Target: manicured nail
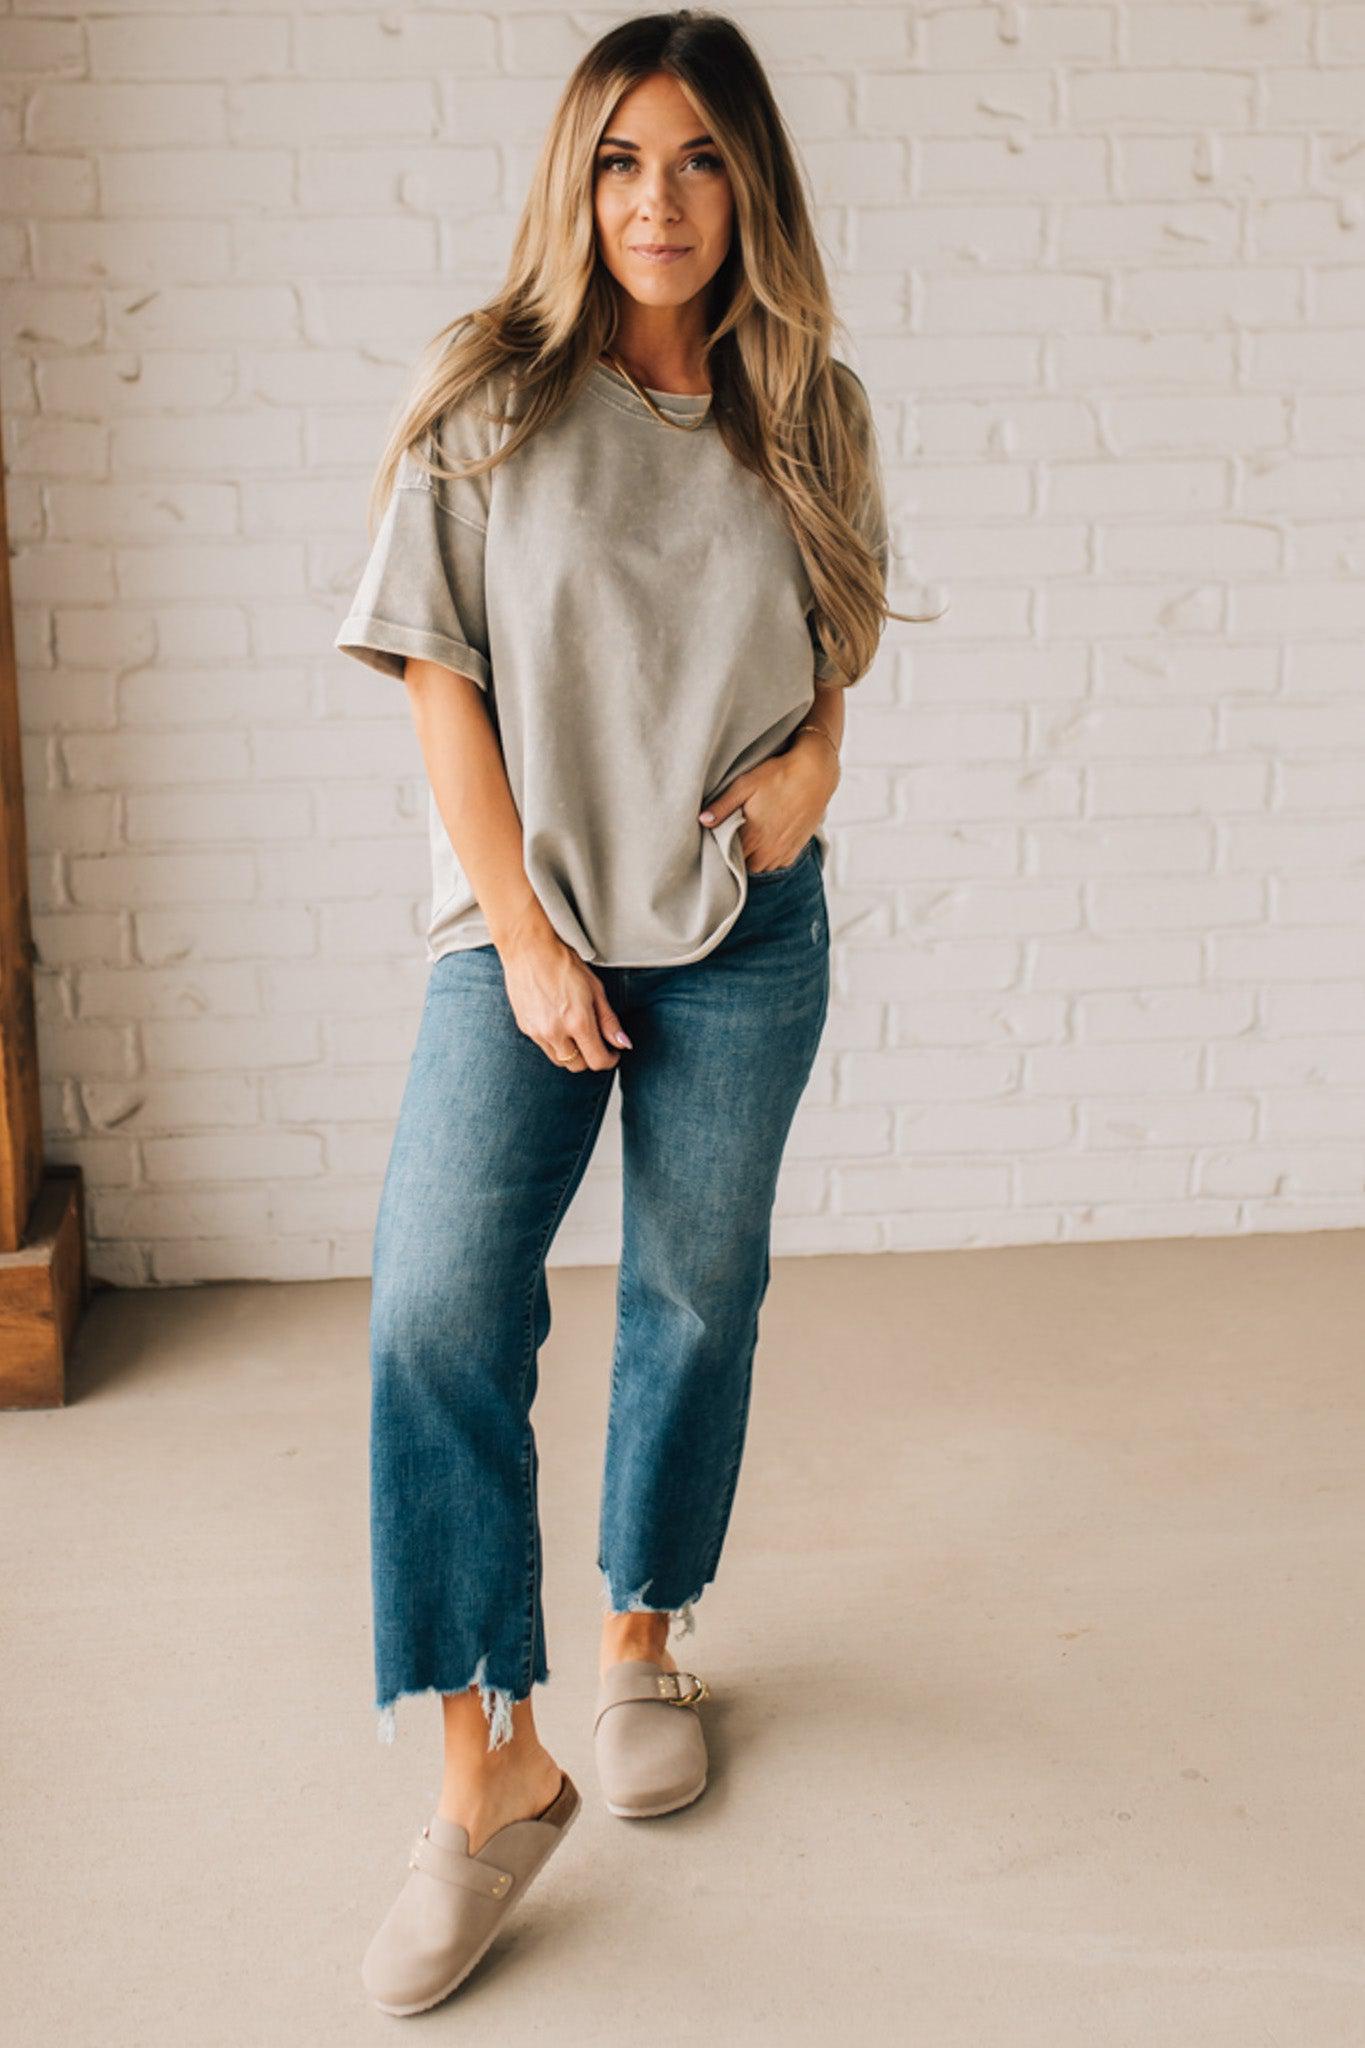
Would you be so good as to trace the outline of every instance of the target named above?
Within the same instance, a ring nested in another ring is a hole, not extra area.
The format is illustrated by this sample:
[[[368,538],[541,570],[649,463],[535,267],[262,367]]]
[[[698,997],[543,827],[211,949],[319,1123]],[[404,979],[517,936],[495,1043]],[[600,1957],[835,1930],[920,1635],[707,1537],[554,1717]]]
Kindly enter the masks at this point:
[[[714,813],[709,810],[705,810],[700,813],[701,821],[708,824],[712,823],[714,819]]]
[[[614,1034],[615,1042],[623,1046],[633,1049],[632,1042],[623,1030],[617,1030]]]

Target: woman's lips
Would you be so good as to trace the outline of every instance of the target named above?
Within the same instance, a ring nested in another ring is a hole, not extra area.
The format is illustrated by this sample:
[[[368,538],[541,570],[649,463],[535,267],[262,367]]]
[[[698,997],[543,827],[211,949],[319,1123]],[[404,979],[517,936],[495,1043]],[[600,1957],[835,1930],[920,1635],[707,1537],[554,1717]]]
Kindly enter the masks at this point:
[[[647,245],[632,245],[632,252],[645,260],[656,263],[667,264],[691,252],[690,248],[678,246],[659,248],[652,248]]]

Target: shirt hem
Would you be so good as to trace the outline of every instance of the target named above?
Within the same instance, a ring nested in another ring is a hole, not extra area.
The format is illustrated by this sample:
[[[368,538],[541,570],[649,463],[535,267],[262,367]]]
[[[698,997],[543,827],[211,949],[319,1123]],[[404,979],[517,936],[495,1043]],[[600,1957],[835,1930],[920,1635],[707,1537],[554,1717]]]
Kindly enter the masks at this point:
[[[734,912],[721,929],[698,949],[686,955],[651,959],[632,958],[607,960],[597,956],[579,956],[590,968],[647,969],[688,966],[704,958],[721,944],[736,920],[747,899],[747,888]],[[435,949],[428,943],[428,957],[431,964],[448,953],[475,949],[494,943],[488,936],[470,936],[454,940]]]
[[[605,959],[597,955],[579,955],[589,967],[628,970],[644,970],[688,966],[703,959],[720,946],[742,913],[748,901],[750,879],[747,872],[733,868],[729,870],[741,883],[740,897],[732,912],[702,945],[688,954],[646,959],[636,958]],[[448,942],[435,947],[433,931],[427,934],[427,955],[431,964],[446,954],[494,944],[485,927],[472,922]],[[822,872],[827,867],[830,848],[828,832],[823,822],[815,828],[802,853],[792,865],[794,870],[818,845]]]

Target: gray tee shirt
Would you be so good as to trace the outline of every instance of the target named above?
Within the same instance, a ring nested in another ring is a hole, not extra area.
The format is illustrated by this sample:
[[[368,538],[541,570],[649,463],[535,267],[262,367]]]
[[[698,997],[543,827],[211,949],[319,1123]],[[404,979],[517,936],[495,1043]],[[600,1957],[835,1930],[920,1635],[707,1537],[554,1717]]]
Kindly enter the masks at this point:
[[[571,404],[506,462],[473,480],[432,480],[407,456],[335,647],[398,679],[408,657],[428,659],[471,677],[486,693],[522,828],[526,874],[556,933],[591,965],[648,966],[695,962],[722,941],[747,899],[742,806],[710,828],[696,815],[738,775],[779,750],[812,710],[816,678],[833,672],[814,629],[812,591],[795,541],[766,489],[726,451],[705,395],[651,394],[673,418],[707,417],[693,432],[663,424],[616,371],[598,363]],[[489,929],[428,791],[433,893],[427,958],[491,942]],[[505,369],[441,419],[439,458],[448,467],[489,451],[508,433],[478,411],[504,409]],[[865,390],[845,364],[861,403],[860,435],[872,452],[876,487],[862,524],[886,571],[887,541],[881,475]]]

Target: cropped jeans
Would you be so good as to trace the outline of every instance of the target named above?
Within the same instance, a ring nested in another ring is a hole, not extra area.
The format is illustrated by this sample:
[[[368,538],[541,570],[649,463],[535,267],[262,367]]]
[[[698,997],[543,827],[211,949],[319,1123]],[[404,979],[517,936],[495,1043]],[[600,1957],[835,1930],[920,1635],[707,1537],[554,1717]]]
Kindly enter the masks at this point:
[[[610,1069],[560,1068],[517,1026],[494,945],[450,952],[433,963],[376,1216],[371,1315],[371,1553],[378,1736],[391,1743],[398,1697],[478,1687],[493,1749],[512,1735],[511,1706],[548,1678],[533,1402],[551,1314],[545,1255],[588,1165],[615,1080],[621,1085],[624,1217],[596,1558],[605,1610],[670,1612],[690,1631],[693,1606],[715,1575],[731,1512],[746,1434],[759,1310],[768,1285],[771,1217],[783,1149],[818,1048],[829,1002],[829,938],[821,843],[813,837],[791,865],[749,875],[746,903],[723,939],[701,960],[676,966],[595,968],[633,1043]]]

